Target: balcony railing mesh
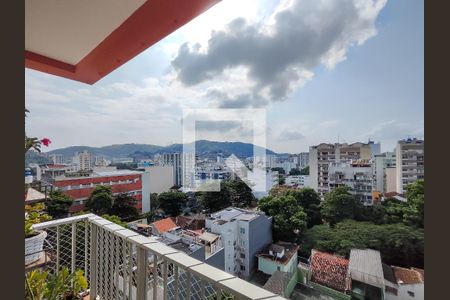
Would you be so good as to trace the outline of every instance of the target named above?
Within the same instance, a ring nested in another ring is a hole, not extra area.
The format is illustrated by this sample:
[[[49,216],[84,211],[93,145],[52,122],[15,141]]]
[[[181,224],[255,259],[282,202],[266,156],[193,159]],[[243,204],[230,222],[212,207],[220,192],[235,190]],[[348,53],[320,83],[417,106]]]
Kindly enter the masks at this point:
[[[39,262],[25,268],[26,272],[38,267],[53,272],[58,272],[61,268],[66,267],[73,271],[81,269],[89,281],[89,299],[122,299],[126,300],[175,299],[274,299],[280,297],[223,271],[215,268],[163,244],[151,238],[143,236],[92,214],[88,214],[34,225],[34,229],[46,231],[47,235]]]

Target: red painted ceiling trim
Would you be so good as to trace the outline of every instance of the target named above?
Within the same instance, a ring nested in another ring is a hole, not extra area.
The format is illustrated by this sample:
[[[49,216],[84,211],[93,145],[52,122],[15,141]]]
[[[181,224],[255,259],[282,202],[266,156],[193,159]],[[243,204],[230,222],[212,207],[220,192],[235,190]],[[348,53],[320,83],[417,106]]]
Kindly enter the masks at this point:
[[[139,8],[123,23],[75,66],[47,57],[27,51],[25,53],[25,67],[89,84],[93,84],[143,51],[205,11],[221,0],[148,0]]]

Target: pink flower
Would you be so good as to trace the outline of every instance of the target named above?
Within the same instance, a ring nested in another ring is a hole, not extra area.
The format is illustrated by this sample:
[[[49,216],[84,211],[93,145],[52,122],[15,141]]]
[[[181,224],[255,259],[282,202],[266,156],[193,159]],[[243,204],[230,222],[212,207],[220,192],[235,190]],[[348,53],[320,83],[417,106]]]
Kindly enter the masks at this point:
[[[46,138],[43,138],[41,141],[41,142],[44,146],[48,147],[51,142],[50,139]]]

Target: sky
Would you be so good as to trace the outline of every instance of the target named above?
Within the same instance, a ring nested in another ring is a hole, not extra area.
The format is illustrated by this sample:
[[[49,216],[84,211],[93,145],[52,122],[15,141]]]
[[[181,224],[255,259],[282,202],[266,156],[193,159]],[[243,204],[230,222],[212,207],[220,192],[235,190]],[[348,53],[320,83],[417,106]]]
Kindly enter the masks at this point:
[[[373,140],[381,143],[381,151],[392,151],[397,140],[410,137],[424,138],[424,0],[245,0],[224,0],[91,86],[28,69],[25,70],[25,105],[30,112],[26,120],[27,136],[46,137],[53,141],[48,150],[76,145],[99,146],[127,143],[157,144],[163,146],[183,142],[182,118],[184,109],[260,109],[266,112],[266,134],[267,148],[277,152],[295,153],[308,151],[309,147],[324,142],[351,142]],[[248,120],[239,121],[238,113],[235,121],[228,121],[209,119],[196,125],[198,139],[222,140],[250,142],[254,124]]]

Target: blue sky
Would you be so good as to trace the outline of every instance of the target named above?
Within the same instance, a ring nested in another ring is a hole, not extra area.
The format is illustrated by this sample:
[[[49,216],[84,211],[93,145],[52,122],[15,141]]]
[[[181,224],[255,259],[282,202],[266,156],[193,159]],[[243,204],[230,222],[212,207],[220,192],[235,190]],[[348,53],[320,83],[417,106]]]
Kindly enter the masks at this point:
[[[317,1],[310,0],[284,1],[248,1],[224,0],[206,13],[167,37],[97,83],[91,86],[26,69],[26,106],[31,112],[26,124],[28,136],[48,137],[53,141],[51,149],[74,145],[99,146],[131,142],[165,145],[182,141],[181,117],[183,108],[213,108],[220,107],[243,108],[257,107],[267,109],[267,146],[277,152],[296,152],[307,151],[309,146],[322,142],[379,140],[383,151],[392,150],[397,139],[416,136],[423,138],[424,115],[424,48],[423,1],[417,0],[374,1],[364,0]],[[248,140],[236,130],[224,131],[201,137],[218,140]],[[274,41],[285,44],[285,48],[274,46]],[[200,50],[195,50],[194,43],[200,43]],[[281,53],[288,58],[276,56]],[[217,33],[210,35],[213,28]],[[243,18],[231,24],[237,18]]]

